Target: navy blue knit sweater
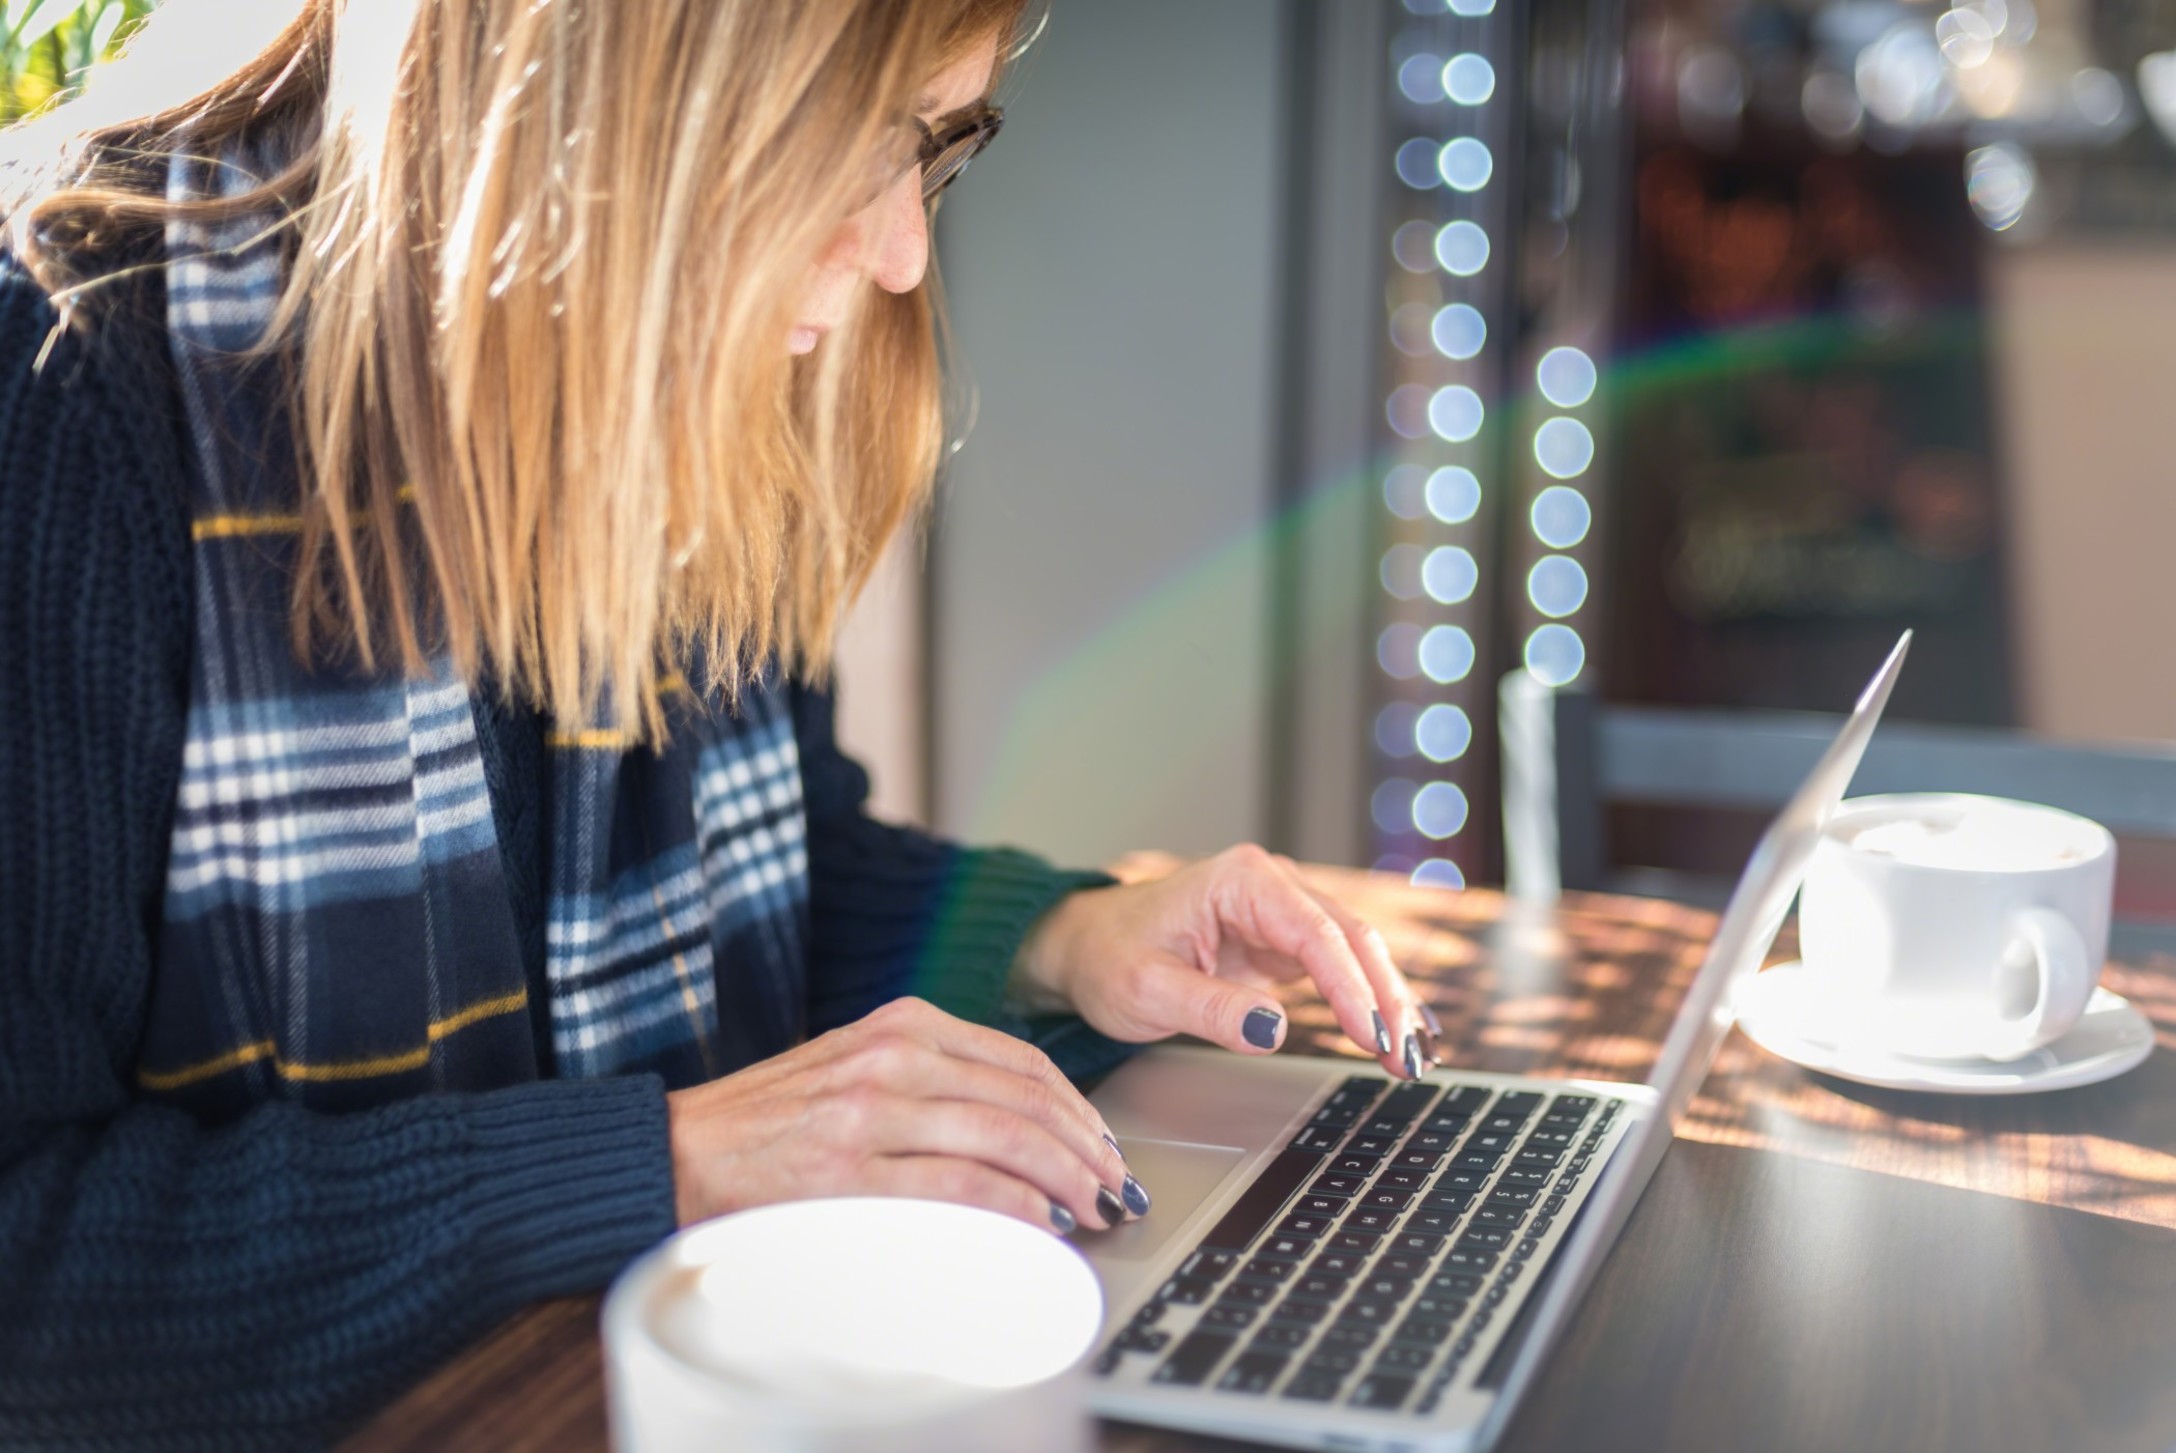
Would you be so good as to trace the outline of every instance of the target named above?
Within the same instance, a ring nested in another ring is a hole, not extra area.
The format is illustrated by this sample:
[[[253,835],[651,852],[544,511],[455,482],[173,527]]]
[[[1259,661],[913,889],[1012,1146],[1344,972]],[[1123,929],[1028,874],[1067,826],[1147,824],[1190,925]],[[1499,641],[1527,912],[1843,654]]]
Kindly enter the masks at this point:
[[[528,1301],[597,1287],[674,1225],[664,1094],[656,1078],[536,1082],[483,1094],[426,1096],[365,1113],[330,1117],[272,1103],[218,1127],[134,1099],[131,1074],[144,1023],[184,727],[192,618],[182,430],[155,272],[114,291],[89,333],[64,335],[35,374],[55,314],[35,286],[0,268],[0,1446],[289,1446],[319,1442]],[[975,854],[865,817],[866,777],[833,747],[828,699],[802,692],[796,715],[810,829],[811,974],[832,1023],[910,990],[971,1018],[993,1018],[1009,961],[1031,922],[1064,892],[1090,881],[1013,853]],[[538,724],[527,712],[479,712],[485,766],[531,972],[543,958]]]

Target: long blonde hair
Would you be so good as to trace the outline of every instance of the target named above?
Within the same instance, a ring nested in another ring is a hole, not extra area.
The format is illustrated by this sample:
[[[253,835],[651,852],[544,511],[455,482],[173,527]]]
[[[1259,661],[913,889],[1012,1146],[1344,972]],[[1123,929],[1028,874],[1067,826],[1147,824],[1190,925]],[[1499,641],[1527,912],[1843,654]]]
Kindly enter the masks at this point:
[[[865,286],[853,317],[810,356],[795,360],[783,347],[806,272],[844,221],[868,201],[870,176],[923,82],[976,44],[995,39],[1002,57],[1021,19],[1022,0],[301,0],[300,13],[247,64],[159,112],[96,121],[94,93],[43,123],[70,136],[62,164],[6,200],[9,247],[64,305],[87,279],[85,259],[132,230],[281,209],[290,264],[272,345],[289,353],[304,475],[293,621],[298,650],[338,642],[364,664],[418,670],[443,651],[474,681],[484,672],[560,717],[656,727],[657,686],[676,663],[699,651],[727,688],[767,662],[821,671],[839,619],[887,540],[927,497],[944,437],[932,281],[901,297]],[[163,159],[176,148],[215,157],[229,141],[286,136],[294,165],[252,193],[218,202],[167,203]],[[185,12],[193,24],[219,23],[209,4]],[[136,48],[161,44],[160,15]]]

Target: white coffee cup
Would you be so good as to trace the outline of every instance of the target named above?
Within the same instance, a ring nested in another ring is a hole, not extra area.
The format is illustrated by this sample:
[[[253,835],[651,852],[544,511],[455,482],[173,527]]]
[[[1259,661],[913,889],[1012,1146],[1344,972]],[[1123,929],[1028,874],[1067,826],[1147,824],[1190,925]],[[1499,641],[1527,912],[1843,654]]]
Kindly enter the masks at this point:
[[[1857,1042],[1916,1058],[2011,1061],[2062,1037],[2078,1023],[2100,977],[2108,942],[2116,856],[2115,840],[2099,823],[2057,809],[1999,798],[1937,792],[1848,799],[1829,821],[1811,859],[1800,903],[1800,942],[1804,965],[1832,985],[1838,1017]]]
[[[1084,1363],[1100,1332],[1104,1304],[1094,1271],[1067,1242],[1008,1217],[952,1204],[892,1198],[846,1198],[777,1204],[684,1229],[632,1265],[612,1286],[602,1314],[611,1438],[620,1453],[864,1453],[1007,1453],[1022,1448],[1086,1453],[1092,1437]]]

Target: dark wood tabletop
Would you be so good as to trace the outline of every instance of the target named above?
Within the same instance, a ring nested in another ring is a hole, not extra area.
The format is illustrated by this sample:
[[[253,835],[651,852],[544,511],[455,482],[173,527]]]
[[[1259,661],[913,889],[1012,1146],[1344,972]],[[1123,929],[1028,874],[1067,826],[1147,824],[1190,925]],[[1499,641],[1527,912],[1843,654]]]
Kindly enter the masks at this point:
[[[2176,1450],[2176,1054],[2176,958],[2109,965],[2103,981],[2152,1018],[2159,1046],[2141,1067],[2102,1085],[2026,1097],[1972,1098],[1874,1090],[1799,1070],[1733,1034],[1662,1167],[1501,1445],[1505,1450],[1768,1449]],[[1574,895],[1543,909],[1488,892],[1417,889],[1380,875],[1313,869],[1311,873],[1376,922],[1444,1022],[1447,1065],[1532,1074],[1643,1079],[1715,925],[1711,913],[1654,900]],[[417,1387],[349,1440],[351,1453],[413,1448],[600,1450],[607,1445],[595,1296],[535,1306]],[[1290,1052],[1359,1056],[1311,993],[1294,992]],[[1239,1445],[1112,1423],[1103,1434],[1106,1453],[1200,1453]],[[1158,862],[1140,858],[1124,871],[1150,874]]]

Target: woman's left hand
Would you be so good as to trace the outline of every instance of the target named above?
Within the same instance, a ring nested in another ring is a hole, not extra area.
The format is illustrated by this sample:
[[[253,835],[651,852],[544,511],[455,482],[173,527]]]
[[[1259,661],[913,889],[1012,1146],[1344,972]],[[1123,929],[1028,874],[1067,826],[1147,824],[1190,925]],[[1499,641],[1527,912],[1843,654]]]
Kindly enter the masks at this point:
[[[1015,980],[1031,1001],[1069,1006],[1100,1032],[1125,1042],[1145,1042],[1184,1032],[1248,1054],[1267,1054],[1282,1045],[1287,1027],[1284,1010],[1267,986],[1307,976],[1317,985],[1345,1032],[1390,1071],[1416,1077],[1437,1058],[1431,1018],[1395,965],[1379,932],[1303,881],[1290,860],[1244,844],[1153,881],[1077,892],[1048,913],[1022,947]]]

